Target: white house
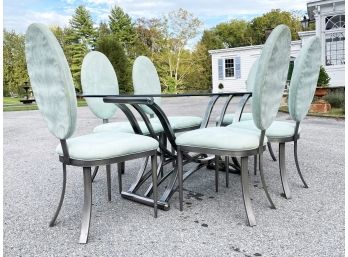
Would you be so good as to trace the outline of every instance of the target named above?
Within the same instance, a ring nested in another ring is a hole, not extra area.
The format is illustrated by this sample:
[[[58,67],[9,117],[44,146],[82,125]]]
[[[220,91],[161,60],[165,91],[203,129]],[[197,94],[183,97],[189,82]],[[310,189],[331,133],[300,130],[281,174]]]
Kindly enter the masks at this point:
[[[315,0],[307,3],[308,16],[310,20],[315,21],[316,31],[309,31],[299,32],[299,36],[301,40],[291,42],[291,54],[292,60],[297,57],[303,43],[311,36],[317,35],[321,38],[322,46],[322,64],[331,78],[330,86],[345,86],[344,76],[345,64],[345,55],[344,51],[345,39],[345,5],[344,0]],[[213,92],[219,92],[218,85],[223,84],[225,91],[246,91],[245,82],[252,64],[261,53],[262,45],[253,45],[250,46],[212,50],[209,51],[212,61],[212,74]]]

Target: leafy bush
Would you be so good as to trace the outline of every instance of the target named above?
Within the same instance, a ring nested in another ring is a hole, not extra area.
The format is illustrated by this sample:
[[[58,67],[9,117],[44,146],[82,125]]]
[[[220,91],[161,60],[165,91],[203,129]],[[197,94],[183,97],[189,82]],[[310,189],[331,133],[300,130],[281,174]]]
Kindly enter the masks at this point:
[[[329,103],[333,108],[340,108],[344,109],[345,107],[345,97],[344,93],[340,92],[332,92],[323,97],[323,99]]]
[[[322,66],[320,66],[320,71],[317,83],[318,87],[327,87],[329,84],[330,79],[331,79],[327,73],[324,67]]]

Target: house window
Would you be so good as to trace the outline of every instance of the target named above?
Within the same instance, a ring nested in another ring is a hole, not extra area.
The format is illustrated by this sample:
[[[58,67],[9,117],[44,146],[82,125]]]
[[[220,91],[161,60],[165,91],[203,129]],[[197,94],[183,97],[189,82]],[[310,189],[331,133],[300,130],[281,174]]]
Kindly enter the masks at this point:
[[[326,23],[325,30],[325,40],[326,62],[326,66],[335,65],[344,65],[345,63],[345,15],[337,15],[335,16],[329,16],[325,18]]]
[[[225,59],[225,76],[226,78],[230,77],[234,77],[235,71],[234,59]]]

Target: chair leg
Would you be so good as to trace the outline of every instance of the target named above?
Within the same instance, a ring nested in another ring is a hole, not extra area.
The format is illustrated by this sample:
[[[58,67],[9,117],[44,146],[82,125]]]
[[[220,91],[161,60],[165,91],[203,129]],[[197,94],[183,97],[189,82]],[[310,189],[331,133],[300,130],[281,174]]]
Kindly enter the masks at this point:
[[[216,155],[215,156],[215,191],[218,192],[219,176],[219,162],[220,156]]]
[[[117,166],[118,176],[119,192],[121,195],[122,189],[122,163],[118,163]]]
[[[256,177],[257,173],[257,155],[254,155],[254,174]]]
[[[285,166],[285,143],[279,143],[279,164],[280,174],[284,195],[287,199],[291,199],[291,194],[290,189],[288,183],[288,178]]]
[[[242,192],[245,209],[247,216],[248,225],[251,226],[255,226],[256,222],[254,214],[252,207],[251,202],[249,191],[249,182],[248,175],[249,177],[248,170],[248,157],[241,157],[241,176]]]
[[[173,146],[171,146],[171,152],[174,156],[175,154],[175,150]],[[175,164],[175,159],[172,163],[172,167],[175,168],[176,162]]]
[[[182,153],[179,147],[178,146],[177,153],[177,165],[178,173],[179,191],[179,199],[180,211],[184,210],[183,209],[183,166]]]
[[[84,187],[84,202],[82,212],[81,232],[80,235],[79,243],[83,244],[87,243],[89,231],[91,215],[92,203],[92,190],[91,171],[91,167],[83,167]]]
[[[157,184],[157,154],[156,154],[152,156],[151,155],[152,169],[152,174],[153,192],[154,210],[154,217],[157,218],[158,209],[157,204],[158,195]]]
[[[308,188],[308,186],[306,182],[303,177],[302,173],[301,173],[298,161],[297,146],[297,140],[295,140],[294,143],[294,155],[296,167],[299,175],[303,183],[305,188]]]
[[[66,164],[63,164],[63,183],[61,195],[59,203],[55,213],[49,224],[50,227],[53,227],[61,209],[63,202],[65,194],[66,184]]]
[[[229,186],[229,156],[225,156],[225,165],[226,185],[227,189]]]
[[[94,182],[94,180],[98,172],[99,166],[96,166],[93,173],[92,178],[92,182]]]
[[[272,161],[277,161],[277,160],[274,154],[271,143],[269,142],[267,142],[268,149],[272,159],[274,160]]]
[[[159,140],[160,144],[164,146],[165,144],[166,139],[167,141],[165,134],[163,133],[161,133],[159,137]],[[160,174],[161,178],[164,176],[163,165],[161,165],[160,170]],[[162,151],[161,150],[160,160],[162,164],[164,161],[164,155]]]
[[[276,208],[272,200],[268,191],[264,176],[263,169],[263,152],[260,152],[259,155],[259,168],[261,180],[263,188],[265,192],[267,198],[271,206],[271,209],[276,209]]]
[[[120,164],[121,174],[124,174],[125,172],[125,162],[121,162]]]
[[[106,165],[106,169],[107,181],[107,189],[108,197],[108,201],[111,201],[111,165]]]

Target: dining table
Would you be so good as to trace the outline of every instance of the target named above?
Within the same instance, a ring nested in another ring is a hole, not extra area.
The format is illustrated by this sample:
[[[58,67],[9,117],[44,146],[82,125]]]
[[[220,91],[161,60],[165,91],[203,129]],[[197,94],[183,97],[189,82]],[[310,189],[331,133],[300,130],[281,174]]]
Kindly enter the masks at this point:
[[[162,94],[141,94],[107,95],[99,94],[89,95],[87,94],[78,96],[85,98],[103,98],[104,103],[111,103],[117,105],[120,110],[124,113],[133,129],[134,133],[142,135],[143,133],[139,126],[139,122],[136,115],[141,117],[149,132],[146,136],[150,136],[158,140],[159,144],[158,155],[160,159],[157,172],[158,180],[159,197],[157,203],[159,209],[166,210],[170,210],[170,199],[176,191],[178,187],[178,172],[176,163],[177,157],[176,152],[177,146],[175,142],[176,137],[173,129],[170,124],[168,117],[164,111],[159,105],[155,103],[155,98],[209,97],[209,101],[205,108],[201,125],[194,129],[200,129],[208,127],[213,109],[219,99],[224,99],[224,103],[221,108],[219,118],[215,123],[216,126],[221,126],[225,115],[232,99],[236,98],[240,99],[234,112],[234,117],[233,122],[238,122],[242,115],[245,106],[253,93],[245,91],[245,92],[202,93]],[[153,187],[151,180],[151,170],[148,166],[149,158],[145,158],[133,182],[127,190],[121,192],[121,196],[126,199],[150,206],[153,206],[154,202],[151,196]],[[185,180],[197,171],[204,167],[215,165],[215,156],[211,156],[202,153],[194,154],[184,154],[183,161],[184,167],[191,162],[190,168],[184,171],[183,179]],[[161,124],[163,128],[163,132],[159,133],[155,133],[151,123],[152,118],[142,109],[141,105],[145,105],[153,111],[155,117]],[[229,173],[231,169],[234,173],[240,172],[240,163],[234,156],[231,163],[225,161],[223,170]]]

